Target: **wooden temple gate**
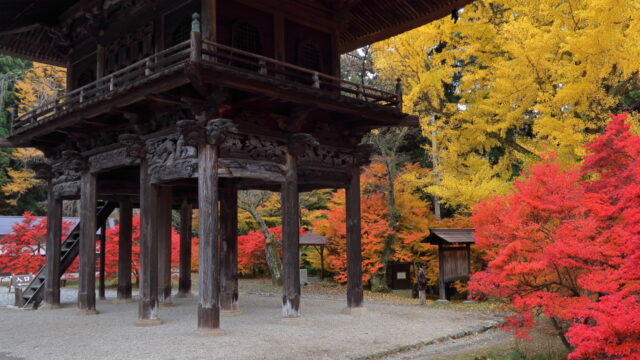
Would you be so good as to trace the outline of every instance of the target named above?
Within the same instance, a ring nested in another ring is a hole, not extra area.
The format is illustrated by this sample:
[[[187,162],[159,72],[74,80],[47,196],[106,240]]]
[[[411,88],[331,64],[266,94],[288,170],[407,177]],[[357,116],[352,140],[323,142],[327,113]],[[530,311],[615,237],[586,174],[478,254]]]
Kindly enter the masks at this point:
[[[33,146],[43,151],[47,159],[35,167],[39,177],[48,181],[47,263],[24,294],[26,307],[37,307],[41,299],[50,309],[60,305],[60,276],[78,255],[80,259],[78,307],[83,314],[96,313],[95,271],[96,230],[117,206],[120,210],[118,299],[131,299],[131,248],[133,208],[140,210],[139,326],[161,324],[157,305],[171,302],[170,233],[172,209],[180,209],[181,220],[179,297],[190,294],[190,224],[193,209],[199,209],[199,274],[198,323],[199,329],[216,331],[220,325],[220,311],[238,311],[237,258],[237,191],[251,188],[282,192],[283,254],[283,283],[282,314],[284,318],[300,317],[299,246],[299,192],[322,188],[346,189],[347,235],[347,308],[356,310],[363,306],[361,266],[360,170],[369,160],[371,148],[360,143],[367,132],[379,127],[418,125],[417,118],[402,113],[402,89],[399,79],[394,90],[385,91],[340,79],[340,53],[386,38],[450,13],[451,9],[463,6],[469,0],[399,0],[390,8],[386,0],[357,1],[185,0],[178,5],[170,0],[62,0],[54,6],[42,0],[29,0],[30,7],[0,5],[0,52],[68,67],[67,93],[13,119],[9,142],[15,146]],[[62,200],[80,199],[80,224],[61,245]]]

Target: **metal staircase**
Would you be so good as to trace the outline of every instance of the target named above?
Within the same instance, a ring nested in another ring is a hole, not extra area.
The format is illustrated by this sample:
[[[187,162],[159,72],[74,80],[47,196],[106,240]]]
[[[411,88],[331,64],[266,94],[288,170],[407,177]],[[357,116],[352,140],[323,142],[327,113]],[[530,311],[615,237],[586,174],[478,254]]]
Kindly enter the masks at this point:
[[[59,276],[63,275],[77,257],[79,252],[80,228],[80,221],[73,229],[61,245],[60,270]],[[43,265],[37,274],[23,293],[23,304],[21,308],[26,309],[37,309],[43,297],[46,271],[46,265]],[[103,224],[117,206],[117,202],[99,202],[97,208],[97,224]]]

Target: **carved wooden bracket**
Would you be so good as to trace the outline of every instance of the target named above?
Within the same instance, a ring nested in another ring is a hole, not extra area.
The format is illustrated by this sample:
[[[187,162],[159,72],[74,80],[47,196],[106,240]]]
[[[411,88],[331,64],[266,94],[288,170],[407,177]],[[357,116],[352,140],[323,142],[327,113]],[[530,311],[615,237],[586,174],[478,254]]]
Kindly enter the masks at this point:
[[[370,164],[371,160],[371,155],[374,149],[373,144],[362,144],[355,148],[354,155],[354,165],[359,167],[362,166],[366,166]]]
[[[71,150],[66,150],[61,152],[61,159],[68,169],[75,172],[81,172],[88,169],[88,164],[87,159],[82,156],[79,151]]]
[[[30,168],[34,170],[36,178],[42,180],[49,181],[53,179],[55,175],[51,165],[47,163],[43,162],[40,162],[30,165]]]
[[[187,145],[196,147],[201,144],[221,145],[229,134],[238,133],[237,125],[230,119],[219,118],[206,121],[190,120],[182,120],[176,123],[182,137]]]
[[[305,152],[307,145],[319,145],[319,143],[311,134],[303,133],[292,134],[289,140],[287,149],[290,154],[296,156],[300,155]]]
[[[119,142],[125,146],[126,150],[127,157],[136,159],[134,158],[143,159],[146,155],[146,145],[144,140],[139,136],[135,134],[121,134],[118,138]]]

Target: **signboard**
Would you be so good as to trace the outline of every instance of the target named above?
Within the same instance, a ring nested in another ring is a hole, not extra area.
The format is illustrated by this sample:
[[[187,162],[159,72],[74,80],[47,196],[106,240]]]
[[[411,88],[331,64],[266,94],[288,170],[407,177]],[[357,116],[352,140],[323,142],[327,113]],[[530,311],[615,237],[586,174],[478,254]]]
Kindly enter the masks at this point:
[[[402,280],[408,279],[407,278],[407,273],[405,272],[397,272],[397,279]]]
[[[18,275],[12,275],[11,279],[11,283],[10,286],[14,288],[18,288],[23,289],[27,287],[31,282],[33,279],[33,275],[29,274],[20,274]]]

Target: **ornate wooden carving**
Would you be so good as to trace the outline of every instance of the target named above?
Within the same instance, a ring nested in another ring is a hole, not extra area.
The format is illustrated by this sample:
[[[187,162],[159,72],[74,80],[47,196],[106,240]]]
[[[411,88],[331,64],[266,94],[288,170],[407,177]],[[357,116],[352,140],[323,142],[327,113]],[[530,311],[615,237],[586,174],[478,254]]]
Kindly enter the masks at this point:
[[[146,155],[146,145],[143,139],[139,136],[135,134],[123,134],[118,137],[119,142],[125,146],[126,152],[126,156],[133,159],[143,159]]]
[[[357,147],[354,153],[354,157],[353,161],[355,166],[367,166],[371,161],[371,156],[374,148],[372,144],[362,144]]]
[[[128,156],[128,149],[124,147],[100,153],[89,157],[90,170],[93,172],[97,172],[120,167],[135,165],[139,163],[139,158]]]
[[[156,182],[163,180],[186,178],[196,177],[197,169],[197,152],[195,148],[187,145],[185,138],[177,134],[173,134],[168,136],[155,138],[148,140],[146,144],[147,155],[147,159],[149,166],[149,174],[152,182]]]

